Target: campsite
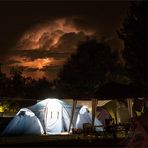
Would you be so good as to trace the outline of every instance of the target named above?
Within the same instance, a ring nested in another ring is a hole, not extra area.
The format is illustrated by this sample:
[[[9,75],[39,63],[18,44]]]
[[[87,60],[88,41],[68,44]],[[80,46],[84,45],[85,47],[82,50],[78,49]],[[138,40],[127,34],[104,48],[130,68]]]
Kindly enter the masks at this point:
[[[52,146],[76,146],[76,145],[88,147],[92,145],[105,145],[105,138],[103,141],[103,135],[97,133],[103,133],[102,123],[98,121],[100,120],[95,119],[94,124],[97,128],[96,133],[92,133],[91,127],[88,127],[91,125],[92,121],[92,116],[89,112],[86,106],[77,106],[75,112],[73,116],[73,122],[69,117],[70,115],[72,110],[72,106],[69,105],[60,100],[52,98],[48,99],[43,100],[32,106],[27,108],[22,108],[16,115],[9,123],[3,132],[2,135],[0,142],[2,146],[11,146],[9,145],[20,146],[21,144],[24,146],[28,146],[26,145],[33,146],[39,146],[43,144],[45,146],[51,145]],[[109,137],[111,138],[108,138],[108,142],[112,143],[111,145],[115,146],[115,142],[113,143],[110,141],[114,140],[113,137]],[[73,129],[73,131],[69,134],[68,134],[70,122],[72,122],[71,125],[71,129]],[[87,127],[85,127],[85,131],[82,132],[84,122],[85,123],[87,123]],[[101,143],[95,142],[101,139]],[[79,131],[74,131],[74,128],[75,129],[79,129]],[[43,121],[44,119],[46,122],[45,124]],[[54,104],[54,109],[53,107]],[[18,140],[13,140],[16,139]]]
[[[83,101],[77,105],[77,103],[73,105],[65,101],[54,98],[47,98],[47,99],[39,101],[35,104],[31,106],[25,108],[21,108],[16,114],[8,123],[1,133],[0,144],[2,146],[17,146],[21,147],[30,146],[42,147],[40,146],[69,147],[77,147],[75,146],[84,147],[89,147],[93,146],[95,147],[99,146],[104,147],[125,147],[133,136],[132,133],[133,132],[130,128],[131,123],[125,122],[125,118],[119,117],[119,111],[117,121],[112,121],[112,115],[107,112],[108,111],[100,107],[96,107],[96,114],[93,122],[92,121],[93,117],[87,106],[80,105]],[[102,104],[107,104],[113,102],[108,100],[106,101],[102,101]],[[124,104],[120,103],[121,108],[122,110]],[[92,128],[92,125],[94,121],[94,125]],[[118,106],[119,109],[119,103]]]

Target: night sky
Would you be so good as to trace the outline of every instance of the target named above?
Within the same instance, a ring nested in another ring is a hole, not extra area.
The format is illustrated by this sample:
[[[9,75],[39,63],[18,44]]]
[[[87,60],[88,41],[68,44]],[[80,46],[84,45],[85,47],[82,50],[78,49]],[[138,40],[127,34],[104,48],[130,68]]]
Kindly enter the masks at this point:
[[[107,1],[103,2],[97,1],[91,2],[81,2],[77,1],[73,2],[66,2],[61,1],[57,2],[46,1],[42,2],[31,2],[0,2],[0,21],[1,19],[0,28],[0,61],[2,64],[2,70],[8,73],[9,69],[14,66],[24,67],[24,76],[31,76],[34,78],[40,78],[44,76],[51,80],[55,79],[59,70],[62,66],[67,58],[74,52],[76,48],[78,43],[85,40],[87,36],[96,36],[99,41],[103,40],[109,43],[113,49],[123,49],[123,44],[118,38],[116,32],[120,27],[127,13],[130,2],[117,2]]]

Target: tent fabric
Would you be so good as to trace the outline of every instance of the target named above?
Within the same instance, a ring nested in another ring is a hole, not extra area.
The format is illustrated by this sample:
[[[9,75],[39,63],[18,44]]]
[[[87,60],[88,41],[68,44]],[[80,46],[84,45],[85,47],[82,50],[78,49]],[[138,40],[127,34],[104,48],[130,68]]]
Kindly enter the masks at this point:
[[[81,123],[90,123],[91,125],[92,121],[92,114],[91,114],[86,106],[85,106],[81,107],[81,108],[78,115],[76,123],[76,128],[84,129],[83,128],[83,124]],[[101,126],[102,124],[95,116],[94,121],[94,125],[97,126]],[[96,131],[103,131],[103,128],[101,127],[96,127]]]
[[[42,101],[41,101],[34,105],[28,108],[31,110],[35,113],[41,122],[42,125],[44,130],[45,134],[57,134],[64,131],[68,131],[69,126],[70,122],[71,106],[60,100],[56,99],[46,99]]]
[[[26,108],[22,108],[10,122],[6,128],[5,129],[3,133],[3,135],[9,135],[13,134],[18,135],[27,134],[40,135],[44,133],[44,131],[41,124],[39,120],[32,111]]]
[[[62,132],[69,131],[70,122],[71,118],[72,110],[72,106],[58,99],[54,98],[50,98],[39,102],[36,104],[30,107],[21,109],[16,115],[13,119],[8,125],[4,131],[4,134],[33,134],[40,135],[44,134],[48,135],[53,134],[59,134]],[[92,123],[92,115],[87,111],[89,110],[85,107],[76,105],[75,109],[75,113],[73,115],[73,119],[71,125],[71,129],[74,128],[78,128],[83,129],[83,124],[86,123]],[[102,125],[100,121],[96,119],[95,120],[95,125]],[[97,131],[102,131],[103,129],[101,128]]]
[[[97,116],[98,120],[102,123],[105,128],[106,125],[106,119],[111,119],[112,118],[108,111],[102,107],[98,106],[97,105],[96,112],[97,112]]]

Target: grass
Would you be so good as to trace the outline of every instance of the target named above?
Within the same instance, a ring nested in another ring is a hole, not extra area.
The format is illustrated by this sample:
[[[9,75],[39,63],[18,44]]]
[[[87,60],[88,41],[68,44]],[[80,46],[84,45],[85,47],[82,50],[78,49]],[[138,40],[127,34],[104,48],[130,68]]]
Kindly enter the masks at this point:
[[[84,147],[94,146],[109,147],[122,147],[126,145],[127,139],[120,138],[116,139],[111,138],[113,137],[103,138],[98,137],[100,136],[90,135],[85,136],[83,135],[59,135],[41,136],[33,136],[30,135],[26,136],[10,136],[0,137],[0,147],[9,146],[30,146],[42,147],[47,146],[65,147],[75,147],[79,146]]]

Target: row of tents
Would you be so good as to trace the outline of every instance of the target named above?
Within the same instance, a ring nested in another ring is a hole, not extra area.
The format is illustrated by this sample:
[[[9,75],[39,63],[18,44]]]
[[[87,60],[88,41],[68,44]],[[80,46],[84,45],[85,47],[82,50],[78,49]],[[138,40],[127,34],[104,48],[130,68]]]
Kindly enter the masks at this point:
[[[93,117],[93,113],[90,113],[90,112],[86,106],[75,105],[77,104],[75,102],[73,106],[61,100],[54,98],[49,98],[39,102],[32,106],[25,108],[20,109],[18,113],[16,115],[10,122],[4,130],[2,135],[22,135],[26,134],[39,135],[47,134],[46,135],[56,134],[60,134],[63,132],[70,132],[73,128],[82,129],[83,129],[83,125],[86,123],[93,124],[97,127],[95,131],[103,131],[104,129],[103,127],[105,123],[105,119],[110,118],[112,117],[107,113],[108,112],[100,108],[98,108],[98,110],[101,114],[100,113],[99,118]]]

